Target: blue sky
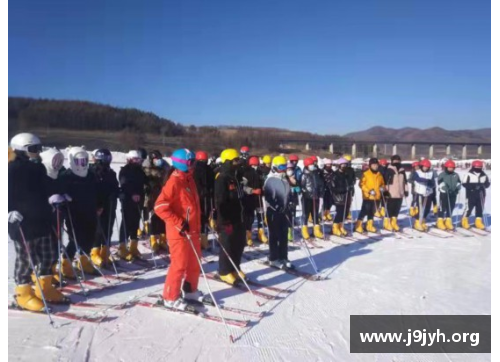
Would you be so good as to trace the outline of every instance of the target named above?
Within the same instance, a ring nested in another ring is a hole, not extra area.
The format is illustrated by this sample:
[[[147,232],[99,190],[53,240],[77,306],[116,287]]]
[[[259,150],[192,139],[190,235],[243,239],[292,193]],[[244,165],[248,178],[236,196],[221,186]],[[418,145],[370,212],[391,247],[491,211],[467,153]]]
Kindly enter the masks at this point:
[[[272,126],[323,133],[343,134],[377,125],[392,127],[412,126],[422,128],[439,126],[450,129],[482,128],[491,126],[491,70],[490,1],[440,0],[327,0],[323,1],[269,0],[239,0],[119,1],[17,0],[9,2],[9,95],[94,101],[118,106],[139,108],[185,124]]]

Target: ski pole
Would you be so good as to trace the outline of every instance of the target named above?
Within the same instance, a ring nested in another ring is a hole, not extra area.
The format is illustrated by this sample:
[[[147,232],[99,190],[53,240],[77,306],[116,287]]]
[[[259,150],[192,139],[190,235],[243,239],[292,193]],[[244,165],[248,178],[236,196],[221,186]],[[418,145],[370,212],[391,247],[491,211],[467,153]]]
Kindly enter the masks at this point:
[[[447,194],[448,206],[448,211],[449,217],[450,217],[452,221],[452,226],[453,224],[453,211],[451,207],[450,196],[448,192],[445,194]],[[442,203],[441,204],[442,206]]]
[[[152,253],[154,265],[154,268],[157,268],[156,256],[156,252],[154,251],[151,239],[151,237],[149,237],[149,242]],[[142,220],[143,226],[145,229],[145,224],[143,212],[142,214],[139,204],[137,204],[138,209],[139,213],[140,216]]]
[[[313,257],[307,244],[304,240],[302,236],[300,239],[300,240],[303,246],[303,250],[305,247],[306,252],[306,256],[307,256],[310,262],[310,264],[314,270],[317,275],[319,273],[319,269],[318,269]],[[287,217],[289,216],[285,214],[285,216],[289,224],[291,224],[290,219]]]
[[[320,201],[322,205],[322,214],[323,216],[322,221],[322,225],[323,239],[326,240],[325,227],[325,222],[324,217],[325,213],[324,198],[320,199]]]
[[[76,235],[70,212],[69,207],[70,206],[66,205],[68,214],[68,218],[70,221],[71,230],[73,235],[73,241],[75,245],[76,252],[78,255],[77,262],[79,263],[80,267],[81,276],[82,280],[86,280],[84,275],[83,268],[80,257],[81,255],[79,246],[77,242]]]
[[[111,257],[109,257],[109,261],[110,260],[114,270],[116,276],[118,276],[118,272],[113,258]],[[101,224],[99,222],[98,227],[99,229],[106,243],[107,243],[106,237],[103,229]]]
[[[480,198],[482,209],[482,217],[485,227],[485,229],[488,229],[489,225],[488,227],[487,219],[485,215],[485,202],[486,192],[484,189],[484,194],[482,193],[480,193]]]
[[[267,224],[267,221],[266,216],[264,210],[264,204],[261,195],[257,195],[258,197],[260,209],[261,216],[262,222],[264,225],[267,232],[267,237],[269,237],[269,228]]]
[[[404,197],[405,207],[406,207],[408,212],[407,219],[409,223],[409,227],[411,231],[412,228],[412,220],[411,222],[412,216],[410,214],[410,208],[406,197]]]
[[[57,229],[58,247],[58,252],[59,256],[58,260],[58,264],[59,272],[58,270],[60,287],[62,290],[62,248],[61,231],[60,218],[60,214],[59,205],[56,206],[57,225]]]
[[[199,256],[192,240],[188,232],[183,232],[184,235],[181,236],[186,236],[187,240],[188,240],[195,255],[203,275],[207,289],[215,305],[219,315],[224,323],[227,333],[230,339],[231,343],[234,343],[234,340],[226,321],[223,316],[217,301],[216,300],[209,285],[208,280]],[[190,209],[188,206],[187,210],[186,221],[189,222],[189,215]],[[181,232],[180,228],[176,226],[180,233]]]
[[[44,293],[41,286],[37,269],[35,269],[35,266],[33,262],[31,252],[28,244],[25,238],[21,225],[19,223],[19,232],[27,254],[31,269],[32,269],[34,274],[36,278],[37,285],[41,293],[40,292],[45,308],[45,310],[49,319],[50,323],[52,327],[55,327],[54,323],[51,316],[49,307],[45,298]]]

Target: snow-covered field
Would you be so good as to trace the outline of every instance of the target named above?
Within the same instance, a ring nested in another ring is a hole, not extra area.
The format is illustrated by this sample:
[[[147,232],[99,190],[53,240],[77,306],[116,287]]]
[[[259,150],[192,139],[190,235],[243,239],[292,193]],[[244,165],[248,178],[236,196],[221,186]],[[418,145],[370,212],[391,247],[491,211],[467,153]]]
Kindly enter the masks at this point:
[[[125,309],[105,311],[109,319],[98,324],[56,319],[57,328],[50,327],[46,316],[9,311],[9,360],[20,361],[218,361],[490,361],[490,355],[440,354],[394,355],[349,354],[349,315],[354,314],[491,314],[490,294],[491,290],[491,236],[485,236],[441,238],[429,235],[413,239],[397,239],[388,236],[377,242],[358,242],[348,245],[339,245],[329,241],[317,242],[323,247],[310,250],[326,281],[308,281],[267,267],[255,261],[246,261],[241,265],[248,277],[266,284],[293,290],[291,294],[282,294],[280,299],[267,301],[260,309],[249,294],[229,288],[219,282],[208,280],[217,299],[225,305],[252,311],[267,312],[262,318],[247,317],[223,311],[226,317],[252,320],[247,328],[230,328],[237,341],[233,344],[229,342],[223,325],[190,316],[184,316],[161,310],[136,306]],[[123,302],[150,292],[161,292],[166,271],[161,269],[147,273],[134,282],[124,282],[107,291],[90,295],[88,301],[110,304]],[[290,252],[289,257],[301,270],[312,272],[304,250],[297,249]],[[13,293],[14,285],[12,277],[14,258],[14,246],[9,242],[9,295]],[[457,221],[463,210],[464,198],[462,194],[455,214]],[[407,208],[404,206],[399,224],[407,226]],[[216,269],[217,263],[204,264],[208,272]],[[354,210],[359,210],[361,200],[359,189]],[[80,313],[95,313],[95,310],[71,308]],[[489,224],[490,197],[487,198],[486,207]],[[201,280],[200,288],[206,292],[206,285]],[[74,295],[74,300],[85,300],[80,296]],[[270,295],[275,293],[260,289]],[[117,171],[121,165],[115,164]],[[117,240],[116,232],[112,240]]]

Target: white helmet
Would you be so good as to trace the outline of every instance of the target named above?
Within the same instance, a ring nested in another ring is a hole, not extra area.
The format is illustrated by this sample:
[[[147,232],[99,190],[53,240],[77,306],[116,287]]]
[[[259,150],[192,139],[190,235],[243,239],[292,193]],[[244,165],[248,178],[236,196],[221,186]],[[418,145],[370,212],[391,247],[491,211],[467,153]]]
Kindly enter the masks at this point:
[[[72,147],[69,152],[70,167],[73,173],[78,176],[82,177],[86,177],[88,173],[89,163],[89,156],[86,150],[81,147]]]
[[[221,157],[219,157],[217,158],[215,163],[217,164],[221,164],[222,162],[222,161]]]
[[[54,148],[49,148],[40,154],[43,163],[46,169],[48,176],[53,179],[57,179],[58,174],[62,167],[64,162],[64,156],[58,149]]]
[[[319,169],[323,169],[324,167],[324,162],[322,158],[318,158],[318,167]]]
[[[39,138],[33,134],[29,133],[21,133],[14,136],[11,140],[10,145],[13,150],[22,151],[33,153],[38,153],[42,150],[41,146],[41,142]],[[29,146],[34,146],[33,148]]]
[[[138,150],[130,150],[127,154],[127,161],[131,161],[135,163],[142,164],[143,160],[141,154]]]

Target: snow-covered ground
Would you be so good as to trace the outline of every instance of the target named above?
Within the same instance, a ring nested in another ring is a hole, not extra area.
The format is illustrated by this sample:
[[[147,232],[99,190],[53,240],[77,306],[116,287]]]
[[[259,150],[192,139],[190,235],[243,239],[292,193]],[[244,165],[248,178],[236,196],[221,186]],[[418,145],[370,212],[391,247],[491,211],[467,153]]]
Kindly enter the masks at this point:
[[[443,354],[405,355],[392,354],[378,355],[349,353],[349,315],[354,314],[491,314],[490,294],[491,290],[491,236],[441,238],[429,235],[414,239],[397,239],[388,236],[377,242],[358,242],[348,245],[340,245],[327,241],[317,243],[323,247],[310,250],[326,281],[308,281],[267,267],[255,261],[246,261],[241,265],[248,277],[266,284],[293,290],[291,294],[281,295],[281,299],[267,301],[260,309],[249,294],[234,290],[216,281],[208,280],[217,299],[225,305],[253,311],[266,311],[261,319],[223,312],[226,317],[249,319],[253,322],[246,328],[230,328],[237,341],[233,344],[229,342],[223,325],[190,316],[182,316],[165,311],[138,306],[106,312],[110,319],[97,324],[56,319],[57,328],[50,327],[46,316],[9,311],[9,360],[16,361],[206,361],[467,361],[490,361],[490,355]],[[120,303],[151,292],[161,292],[166,271],[161,269],[147,273],[134,282],[125,282],[105,292],[90,294],[88,301],[110,304]],[[304,250],[297,249],[290,252],[289,257],[301,270],[312,272]],[[12,295],[14,287],[12,276],[15,255],[13,245],[9,242],[9,294]],[[455,215],[457,220],[463,209],[464,198],[462,193]],[[488,221],[490,225],[490,199],[489,194],[486,203]],[[215,270],[217,263],[204,264],[208,272]],[[359,189],[354,210],[359,210],[361,200]],[[96,313],[92,310],[71,308],[80,313]],[[408,219],[402,214],[400,224],[407,227]],[[206,285],[200,279],[200,288],[206,292]],[[74,300],[83,300],[83,297],[73,295]],[[408,213],[406,206],[401,213]],[[113,240],[118,240],[115,232]]]

